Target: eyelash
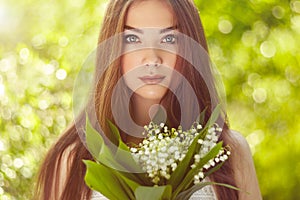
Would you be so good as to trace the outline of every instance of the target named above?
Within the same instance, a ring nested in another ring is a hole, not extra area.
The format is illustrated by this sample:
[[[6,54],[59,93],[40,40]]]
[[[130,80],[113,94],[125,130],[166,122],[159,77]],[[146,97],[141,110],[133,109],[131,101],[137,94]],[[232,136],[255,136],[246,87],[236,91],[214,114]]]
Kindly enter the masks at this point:
[[[130,44],[135,43],[139,43],[141,42],[139,37],[133,34],[128,34],[130,35],[126,35],[124,39],[125,41],[125,43]],[[176,37],[174,34],[167,34],[169,35],[164,36],[162,40],[161,39],[161,43],[167,43],[172,44],[176,43],[177,38]],[[171,36],[171,41],[166,41],[170,38]],[[134,41],[132,40],[133,38],[134,40]]]
[[[162,43],[167,43],[172,44],[176,43],[177,38],[176,37],[174,34],[169,34],[167,35],[163,38]],[[172,36],[171,41],[167,41],[168,38],[169,40],[170,36],[171,38]]]
[[[128,34],[130,35],[126,35],[125,38],[125,43],[129,43],[127,44],[134,43],[140,43],[140,41],[139,37],[133,34]],[[137,41],[131,41],[131,39],[134,39],[132,38],[139,40]]]

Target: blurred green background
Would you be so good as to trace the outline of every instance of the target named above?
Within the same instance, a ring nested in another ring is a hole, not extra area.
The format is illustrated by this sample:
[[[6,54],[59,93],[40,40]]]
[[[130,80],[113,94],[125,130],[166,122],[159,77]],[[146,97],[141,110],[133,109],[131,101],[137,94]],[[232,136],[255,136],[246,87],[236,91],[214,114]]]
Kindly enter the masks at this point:
[[[300,106],[299,96],[300,81],[300,1],[270,0],[240,0],[236,1],[196,0],[208,40],[210,52],[213,61],[219,69],[223,78],[226,90],[229,117],[232,129],[240,131],[246,138],[252,150],[262,194],[265,200],[277,200],[300,199],[300,118],[298,113]],[[99,29],[107,1],[71,0],[60,1],[56,0],[0,0],[0,136],[0,200],[19,199],[29,199],[33,189],[34,179],[41,160],[47,150],[73,118],[72,109],[72,93],[74,80],[83,62],[96,45]]]

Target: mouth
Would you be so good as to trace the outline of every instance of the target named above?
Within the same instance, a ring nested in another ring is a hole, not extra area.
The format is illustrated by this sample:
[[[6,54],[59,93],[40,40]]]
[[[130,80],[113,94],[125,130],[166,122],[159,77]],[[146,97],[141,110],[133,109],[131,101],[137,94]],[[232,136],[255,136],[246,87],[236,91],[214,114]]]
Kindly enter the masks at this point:
[[[140,77],[138,78],[146,84],[152,85],[157,84],[158,84],[164,80],[165,78],[165,76],[159,75],[152,75],[154,76],[150,75],[152,76],[146,76]]]

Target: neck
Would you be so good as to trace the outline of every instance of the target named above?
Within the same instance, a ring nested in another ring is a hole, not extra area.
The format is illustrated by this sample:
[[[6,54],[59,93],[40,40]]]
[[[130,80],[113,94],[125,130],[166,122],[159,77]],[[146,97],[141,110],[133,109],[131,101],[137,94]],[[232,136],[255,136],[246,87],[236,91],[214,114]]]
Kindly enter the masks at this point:
[[[160,104],[160,100],[158,100],[146,99],[138,95],[134,94],[133,93],[132,100],[132,113],[133,119],[137,124],[141,126],[148,125],[151,120],[151,116],[152,118],[157,111],[158,107],[159,106],[154,106]]]
[[[155,106],[153,105],[159,104],[160,100],[152,100],[146,99],[136,94],[133,94],[132,99],[132,111],[131,109],[133,119],[137,125],[142,126],[142,127],[149,124],[151,120],[151,117],[156,113],[159,106]],[[137,144],[141,142],[143,138],[139,138],[128,135],[127,134],[126,141],[128,143],[133,143]]]

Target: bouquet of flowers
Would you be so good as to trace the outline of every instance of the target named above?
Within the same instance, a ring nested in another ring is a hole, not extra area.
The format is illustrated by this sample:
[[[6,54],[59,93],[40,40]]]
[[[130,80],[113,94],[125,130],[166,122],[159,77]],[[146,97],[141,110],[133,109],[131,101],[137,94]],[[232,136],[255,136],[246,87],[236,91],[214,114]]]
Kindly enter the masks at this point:
[[[87,118],[86,129],[86,140],[88,148],[96,161],[84,160],[87,168],[85,179],[86,184],[92,189],[98,191],[109,199],[129,199],[133,200],[172,199],[189,199],[194,192],[208,185],[213,184],[221,185],[235,189],[238,189],[226,184],[202,181],[208,176],[218,170],[228,158],[230,154],[229,148],[222,146],[222,141],[218,142],[218,136],[222,129],[215,122],[219,114],[219,108],[217,107],[204,127],[200,121],[195,122],[189,130],[183,130],[179,125],[178,129],[173,128],[169,129],[164,123],[157,124],[152,122],[144,128],[145,139],[139,144],[129,148],[121,139],[119,132],[116,126],[108,121],[112,134],[110,139],[115,148],[113,148],[105,143],[102,137],[91,125]]]

